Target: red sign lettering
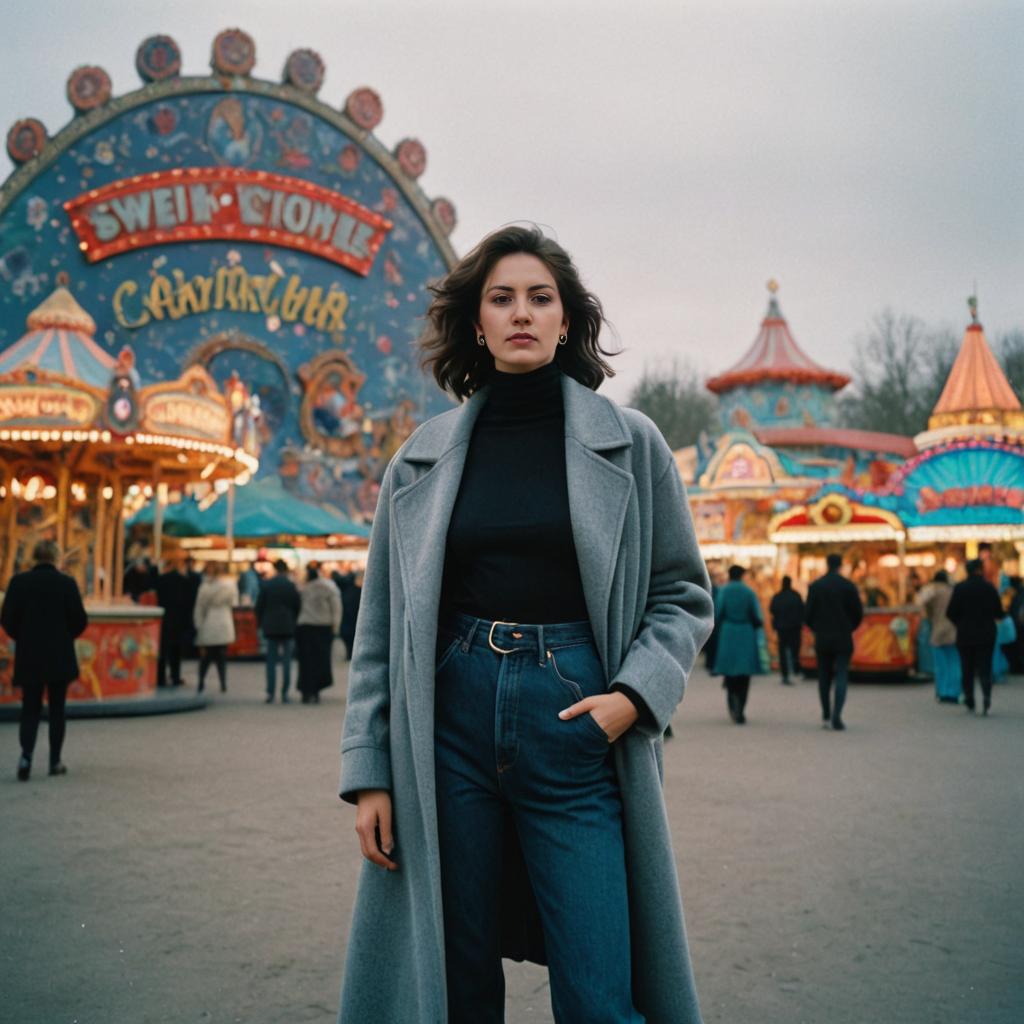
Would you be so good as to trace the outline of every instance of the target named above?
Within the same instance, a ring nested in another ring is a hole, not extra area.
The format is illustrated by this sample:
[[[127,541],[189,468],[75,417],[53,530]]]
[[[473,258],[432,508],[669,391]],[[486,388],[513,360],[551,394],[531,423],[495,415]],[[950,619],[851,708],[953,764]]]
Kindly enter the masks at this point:
[[[64,204],[87,261],[96,262],[126,251],[158,244],[209,239],[258,242],[297,249],[328,259],[364,276],[370,271],[379,248],[393,225],[387,219],[340,194],[301,179],[268,173],[218,167],[175,169],[136,176],[84,193]]]

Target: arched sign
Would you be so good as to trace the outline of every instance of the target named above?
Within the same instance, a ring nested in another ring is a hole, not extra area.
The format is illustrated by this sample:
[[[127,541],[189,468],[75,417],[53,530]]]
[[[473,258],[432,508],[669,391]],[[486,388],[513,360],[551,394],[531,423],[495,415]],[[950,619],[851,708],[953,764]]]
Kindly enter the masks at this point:
[[[68,83],[68,96],[79,115],[52,139],[29,117],[13,125],[7,150],[20,166],[0,189],[0,352],[21,336],[27,314],[51,290],[58,273],[67,272],[75,298],[97,321],[96,343],[112,356],[130,345],[144,387],[178,381],[193,363],[209,374],[221,390],[240,385],[255,399],[262,445],[260,474],[279,475],[291,493],[333,503],[352,519],[372,515],[374,488],[388,457],[416,424],[448,407],[447,398],[419,371],[413,347],[429,297],[427,289],[455,260],[447,237],[454,225],[454,209],[448,199],[427,200],[416,181],[426,165],[426,151],[416,139],[404,139],[389,153],[371,133],[382,117],[382,101],[370,88],[355,89],[340,112],[315,98],[325,68],[310,49],[292,53],[280,84],[250,78],[256,46],[244,32],[229,30],[215,39],[212,76],[180,78],[181,54],[173,38],[156,35],[140,45],[135,62],[146,84],[128,95],[112,98],[103,68],[79,69]],[[158,411],[201,417],[201,404],[167,397]]]

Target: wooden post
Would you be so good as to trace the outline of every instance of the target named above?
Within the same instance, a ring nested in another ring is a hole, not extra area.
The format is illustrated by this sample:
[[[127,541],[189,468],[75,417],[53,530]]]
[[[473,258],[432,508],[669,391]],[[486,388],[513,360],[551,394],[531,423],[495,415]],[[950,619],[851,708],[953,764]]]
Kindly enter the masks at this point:
[[[157,480],[154,495],[155,506],[153,531],[154,537],[154,562],[159,569],[162,555],[162,539],[164,512],[168,495],[168,485]]]
[[[0,579],[0,586],[6,589],[14,570],[14,564],[17,551],[17,511],[18,499],[13,492],[12,483],[15,478],[13,472],[7,475],[7,510],[5,530],[6,548],[4,556],[2,575]]]
[[[906,555],[906,547],[905,534],[900,532],[897,539],[898,553],[900,564],[898,579],[898,605],[904,605],[907,603],[907,578]]]
[[[107,549],[106,535],[107,521],[107,503],[103,496],[105,478],[99,477],[96,488],[96,505],[94,529],[93,560],[93,584],[90,596],[103,601],[110,575],[109,565],[105,557]]]
[[[113,569],[113,576],[111,592],[114,599],[122,598],[123,594],[124,560],[124,514],[123,510],[124,490],[121,478],[117,477],[114,482],[114,493],[112,501]]]
[[[234,555],[234,522],[235,500],[235,484],[233,480],[231,480],[227,494],[227,534],[226,538],[227,548],[227,564],[229,572],[233,563]]]
[[[62,463],[58,468],[57,477],[57,487],[56,540],[62,561],[66,554],[68,531],[68,514],[70,479],[70,472],[66,464]]]

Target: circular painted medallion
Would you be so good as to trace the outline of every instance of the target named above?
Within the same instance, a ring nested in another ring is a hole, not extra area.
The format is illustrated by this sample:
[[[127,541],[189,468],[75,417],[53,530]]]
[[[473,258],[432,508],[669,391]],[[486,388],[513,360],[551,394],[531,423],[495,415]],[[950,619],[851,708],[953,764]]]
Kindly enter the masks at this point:
[[[367,87],[363,87],[352,92],[348,97],[345,104],[345,112],[357,126],[368,131],[372,130],[381,122],[383,115],[383,106],[380,96],[373,90]]]
[[[141,78],[147,81],[159,81],[178,75],[181,67],[181,51],[174,39],[165,35],[157,35],[146,38],[140,45],[136,53],[136,68]]]
[[[216,72],[227,75],[247,75],[255,64],[255,44],[252,38],[240,29],[228,29],[219,33],[213,42],[211,66]]]
[[[28,161],[40,153],[46,144],[46,131],[44,125],[37,119],[30,118],[17,121],[8,132],[7,141],[7,152],[13,162],[20,164]]]
[[[426,169],[427,156],[425,148],[419,140],[408,138],[399,142],[394,150],[394,154],[403,172],[411,178],[418,178]]]
[[[294,87],[312,95],[318,91],[322,84],[325,72],[325,66],[321,57],[311,49],[301,49],[292,52],[288,58],[285,67],[285,80]]]
[[[68,100],[77,111],[86,112],[103,105],[111,98],[111,81],[105,70],[97,66],[84,66],[76,69],[69,77],[66,90]]]
[[[441,226],[445,233],[450,235],[456,226],[457,220],[455,207],[451,201],[442,197],[435,198],[431,205],[431,210],[435,218]]]

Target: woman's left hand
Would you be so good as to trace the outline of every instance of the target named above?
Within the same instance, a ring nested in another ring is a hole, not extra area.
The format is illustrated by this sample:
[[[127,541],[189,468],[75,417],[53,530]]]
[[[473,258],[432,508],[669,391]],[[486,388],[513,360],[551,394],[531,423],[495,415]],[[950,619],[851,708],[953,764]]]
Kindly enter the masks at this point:
[[[607,735],[609,743],[613,743],[631,727],[639,717],[635,705],[621,692],[614,691],[607,693],[589,697],[570,706],[559,713],[560,719],[567,720],[589,712],[602,730]]]

